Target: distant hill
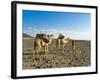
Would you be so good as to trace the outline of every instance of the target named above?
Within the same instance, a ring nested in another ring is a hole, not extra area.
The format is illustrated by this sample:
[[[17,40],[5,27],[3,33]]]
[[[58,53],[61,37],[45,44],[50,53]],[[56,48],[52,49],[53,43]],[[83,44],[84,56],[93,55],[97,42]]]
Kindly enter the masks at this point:
[[[23,37],[26,38],[33,38],[33,37],[27,34],[28,33],[23,33]]]

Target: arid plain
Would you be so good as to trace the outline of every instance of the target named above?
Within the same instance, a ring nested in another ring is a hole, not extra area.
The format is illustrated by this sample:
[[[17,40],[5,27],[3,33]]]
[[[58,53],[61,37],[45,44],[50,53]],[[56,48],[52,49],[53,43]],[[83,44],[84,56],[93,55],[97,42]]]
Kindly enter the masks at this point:
[[[37,69],[52,68],[60,68],[67,67],[65,68],[73,67],[77,67],[90,66],[91,62],[91,58],[90,60],[91,54],[91,41],[81,40],[75,40],[76,42],[76,48],[73,50],[72,51],[71,41],[68,42],[68,44],[66,44],[64,48],[64,52],[62,53],[56,46],[56,39],[53,39],[50,45],[49,46],[49,52],[47,53],[47,57],[44,52],[45,51],[40,51],[37,55],[36,53],[33,57],[33,53],[32,51],[34,48],[34,43],[33,45],[34,39],[34,38],[26,34],[24,34],[23,37],[23,44],[22,49],[23,47],[22,62],[23,60],[22,64],[22,68],[25,69]]]

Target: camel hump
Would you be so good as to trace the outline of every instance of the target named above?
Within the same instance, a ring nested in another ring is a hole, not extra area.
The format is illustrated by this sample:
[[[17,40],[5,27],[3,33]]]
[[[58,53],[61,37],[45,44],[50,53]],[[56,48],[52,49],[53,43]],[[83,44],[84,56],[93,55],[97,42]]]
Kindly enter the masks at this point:
[[[36,38],[42,38],[42,35],[37,33],[36,36]]]

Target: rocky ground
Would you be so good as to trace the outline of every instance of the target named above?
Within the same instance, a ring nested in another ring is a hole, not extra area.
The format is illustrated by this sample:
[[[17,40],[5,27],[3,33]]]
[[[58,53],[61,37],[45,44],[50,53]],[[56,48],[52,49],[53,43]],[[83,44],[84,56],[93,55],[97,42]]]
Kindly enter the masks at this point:
[[[34,54],[33,56],[32,50],[31,50],[33,46],[32,43],[33,45],[33,40],[23,40],[23,63],[22,65],[23,69],[38,69],[51,68],[55,68],[70,67],[89,66],[91,62],[90,58],[91,54],[90,45],[90,41],[81,41],[77,40],[76,42],[76,46],[75,50],[72,50],[71,43],[70,41],[69,43],[65,45],[64,51],[63,53],[58,49],[56,48],[55,43],[56,45],[56,40],[53,40],[49,47],[49,51],[47,55],[42,51],[41,50],[38,54]]]

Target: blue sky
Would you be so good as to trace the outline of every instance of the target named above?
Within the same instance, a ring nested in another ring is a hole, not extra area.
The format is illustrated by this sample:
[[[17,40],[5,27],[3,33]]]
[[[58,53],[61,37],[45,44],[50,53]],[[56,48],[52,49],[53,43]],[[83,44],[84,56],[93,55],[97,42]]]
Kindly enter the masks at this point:
[[[41,32],[46,33],[50,33],[54,34],[55,37],[57,37],[59,33],[61,33],[65,35],[67,37],[69,37],[73,39],[79,39],[90,40],[91,38],[91,14],[87,13],[83,13],[67,12],[59,12],[43,11],[39,11],[27,10],[23,10],[23,33],[25,33],[29,34],[33,36],[35,36],[36,33],[40,33]]]

